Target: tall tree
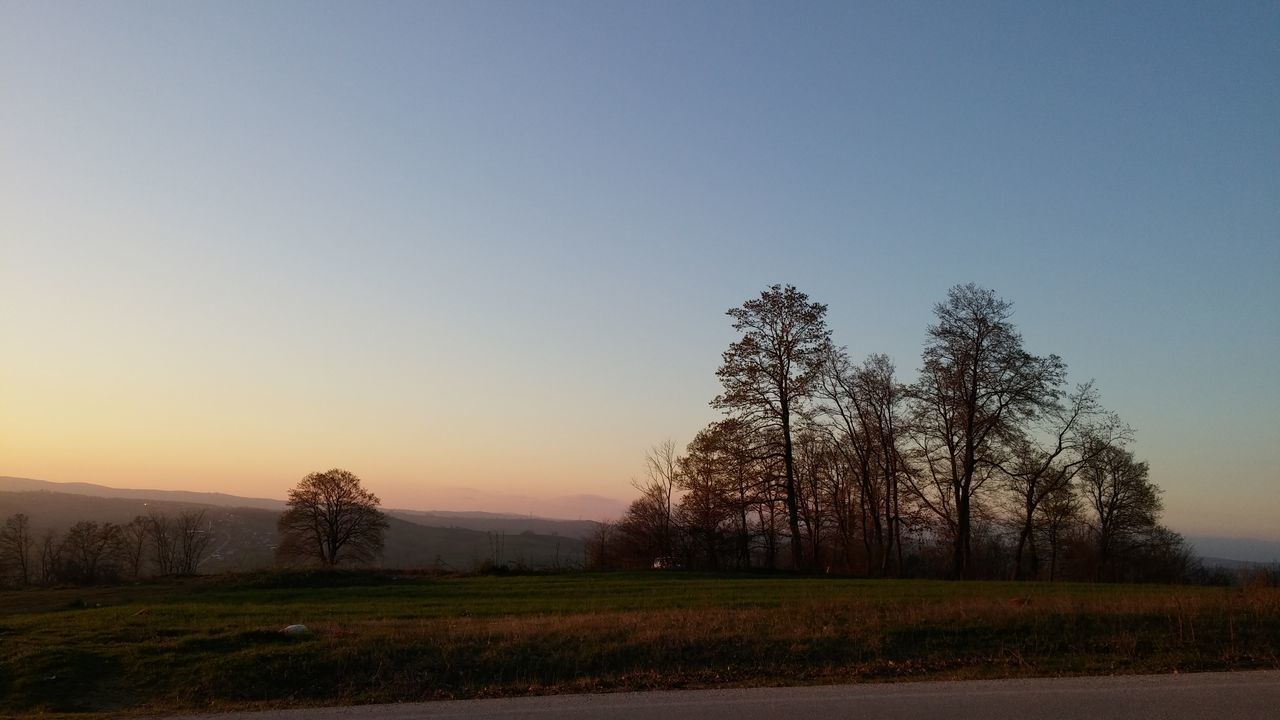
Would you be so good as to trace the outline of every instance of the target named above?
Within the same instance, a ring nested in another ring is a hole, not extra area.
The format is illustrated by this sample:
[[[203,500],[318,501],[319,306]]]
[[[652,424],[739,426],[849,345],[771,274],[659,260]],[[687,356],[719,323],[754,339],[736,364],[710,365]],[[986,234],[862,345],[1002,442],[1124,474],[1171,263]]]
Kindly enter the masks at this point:
[[[916,402],[915,425],[928,474],[936,494],[919,493],[920,499],[947,523],[952,536],[952,573],[957,578],[972,578],[975,572],[971,542],[972,505],[976,493],[993,475],[1008,441],[1017,436],[1022,426],[1058,400],[1066,366],[1057,356],[1037,357],[1025,352],[1021,336],[1011,321],[1012,305],[988,289],[969,284],[951,287],[946,301],[935,305],[936,324],[929,326],[920,379],[911,392]]]
[[[783,486],[793,563],[796,568],[807,568],[799,526],[793,432],[799,406],[811,395],[822,364],[823,354],[830,341],[830,333],[825,323],[826,305],[809,301],[808,296],[790,285],[773,285],[755,298],[726,312],[733,320],[733,328],[743,335],[723,353],[723,362],[717,373],[724,391],[712,401],[712,406],[743,419],[754,427],[773,430],[780,443],[770,454],[781,459],[783,466]]]
[[[370,562],[381,554],[388,522],[385,515],[376,508],[381,503],[378,497],[362,487],[360,479],[351,472],[337,468],[307,475],[288,494],[287,508],[277,523],[281,538],[276,554],[283,559],[314,560],[324,565],[335,566],[341,561]]]

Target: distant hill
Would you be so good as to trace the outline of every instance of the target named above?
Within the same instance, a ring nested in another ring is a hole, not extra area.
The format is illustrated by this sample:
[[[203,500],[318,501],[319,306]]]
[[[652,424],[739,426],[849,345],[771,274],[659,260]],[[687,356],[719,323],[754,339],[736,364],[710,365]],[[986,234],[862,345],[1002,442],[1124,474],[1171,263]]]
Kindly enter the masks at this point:
[[[597,522],[586,520],[559,520],[506,514],[399,510],[387,510],[388,514],[419,524],[435,527],[462,528],[481,531],[515,534],[530,532],[540,534],[585,539],[591,536],[600,526]]]
[[[74,482],[64,483],[14,477],[0,476],[0,492],[17,492],[42,491],[107,498],[125,498],[236,507],[249,507],[280,511],[286,506],[282,500],[242,497],[221,493],[147,489],[122,489],[87,483]]]
[[[1224,558],[1202,556],[1199,558],[1203,566],[1207,568],[1219,568],[1229,570],[1280,570],[1280,562],[1265,562],[1243,561]]]
[[[1280,541],[1244,538],[1211,537],[1205,536],[1187,536],[1186,540],[1205,561],[1227,559],[1239,562],[1252,563],[1280,563]]]
[[[532,516],[546,518],[589,520],[615,519],[622,516],[628,508],[629,502],[607,497],[588,494],[579,494],[564,496],[535,496],[458,487],[433,487],[429,499],[431,512],[483,510],[492,513],[523,517]]]
[[[610,499],[583,495],[560,498],[540,499],[484,493],[479,491],[449,488],[441,491],[442,501],[458,503],[464,496],[478,508],[504,507],[513,505],[536,510],[540,508],[549,512],[497,512],[477,510],[458,511],[382,508],[387,512],[421,524],[514,533],[529,531],[575,537],[586,537],[599,525],[593,520],[561,520],[555,518],[572,516],[570,505],[597,508],[600,517],[618,517],[622,512],[611,505],[618,502]],[[244,497],[222,493],[148,489],[125,489],[80,482],[54,482],[25,478],[0,476],[0,492],[44,491],[107,498],[122,498],[204,504],[225,507],[243,507],[282,511],[286,505],[283,500]]]
[[[0,519],[21,511],[30,516],[37,537],[48,529],[60,533],[79,520],[122,523],[153,511],[173,515],[186,510],[204,510],[214,537],[207,562],[202,567],[202,572],[239,571],[270,567],[273,563],[279,510],[141,497],[105,497],[38,490],[19,492],[0,492]],[[392,514],[381,564],[387,567],[402,568],[444,567],[459,570],[471,570],[487,560],[498,564],[519,563],[532,567],[573,566],[583,563],[583,539],[566,534],[558,536],[531,532],[488,531],[458,527],[431,527]],[[187,496],[215,495],[225,499],[234,497],[217,494],[183,493]]]

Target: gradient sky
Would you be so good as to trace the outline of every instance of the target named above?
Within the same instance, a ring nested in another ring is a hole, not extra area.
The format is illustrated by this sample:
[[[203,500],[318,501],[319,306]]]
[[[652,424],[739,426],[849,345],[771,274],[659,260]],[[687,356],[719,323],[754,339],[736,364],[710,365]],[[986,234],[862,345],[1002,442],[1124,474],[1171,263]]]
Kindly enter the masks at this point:
[[[828,306],[833,334],[855,354],[889,352],[905,379],[914,376],[932,307],[954,283],[980,282],[1013,302],[1029,351],[1062,355],[1075,381],[1096,378],[1105,402],[1138,429],[1136,449],[1166,492],[1167,521],[1184,532],[1280,538],[1280,320],[1280,3],[983,3],[393,2],[21,3],[2,1],[0,23],[0,475],[279,497],[305,473],[338,465],[354,471],[392,507],[445,507],[456,488],[541,498],[587,493],[628,500],[647,446],[669,437],[682,444],[711,419],[720,352],[735,338],[724,312],[774,282],[792,283]]]

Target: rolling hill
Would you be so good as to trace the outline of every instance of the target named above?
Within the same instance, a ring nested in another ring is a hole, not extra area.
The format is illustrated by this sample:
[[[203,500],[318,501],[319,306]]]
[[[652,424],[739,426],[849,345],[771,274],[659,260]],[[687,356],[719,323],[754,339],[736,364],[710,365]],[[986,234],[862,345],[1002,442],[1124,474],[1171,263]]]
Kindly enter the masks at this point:
[[[160,499],[141,497],[99,497],[86,494],[38,491],[0,492],[0,519],[21,511],[29,516],[37,537],[49,529],[59,534],[78,521],[125,523],[137,516],[155,512],[173,515],[186,510],[204,510],[214,537],[207,560],[201,567],[203,572],[244,571],[273,566],[278,510],[255,507],[239,507],[176,499],[172,494]],[[471,571],[487,560],[497,564],[518,563],[534,568],[578,566],[583,560],[583,540],[571,535],[540,534],[532,530],[508,531],[502,527],[488,530],[459,527],[434,527],[390,513],[382,566],[397,568],[440,568]],[[201,493],[182,493],[180,497],[206,495]]]

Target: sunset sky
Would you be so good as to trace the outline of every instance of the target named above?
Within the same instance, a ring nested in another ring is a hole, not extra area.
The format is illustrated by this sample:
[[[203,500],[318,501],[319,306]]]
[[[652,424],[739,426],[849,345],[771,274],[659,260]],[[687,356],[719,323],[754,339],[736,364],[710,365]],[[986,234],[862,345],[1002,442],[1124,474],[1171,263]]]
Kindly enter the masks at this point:
[[[648,446],[670,437],[682,446],[711,419],[720,354],[735,337],[725,312],[774,283],[792,283],[828,307],[834,338],[856,355],[890,353],[903,379],[914,378],[932,307],[956,283],[979,282],[1012,301],[1029,351],[1062,355],[1075,382],[1095,378],[1105,403],[1138,430],[1135,450],[1164,489],[1168,523],[1182,532],[1280,538],[1280,3],[939,3],[553,2],[82,2],[0,2],[0,475],[278,497],[307,472],[338,466],[354,471],[393,508],[543,509],[567,495],[630,499]]]

